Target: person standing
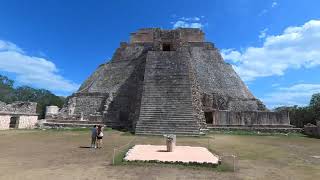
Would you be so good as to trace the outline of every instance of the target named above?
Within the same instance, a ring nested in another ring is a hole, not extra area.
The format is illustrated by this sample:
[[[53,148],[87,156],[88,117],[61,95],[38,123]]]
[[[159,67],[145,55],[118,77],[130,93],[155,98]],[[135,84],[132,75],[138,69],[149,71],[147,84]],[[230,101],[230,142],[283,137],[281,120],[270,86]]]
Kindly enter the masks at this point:
[[[97,132],[97,148],[102,148],[102,139],[104,135],[103,132],[103,127],[100,125],[98,125]]]
[[[97,138],[97,127],[95,124],[91,130],[91,148],[97,148],[96,142]]]

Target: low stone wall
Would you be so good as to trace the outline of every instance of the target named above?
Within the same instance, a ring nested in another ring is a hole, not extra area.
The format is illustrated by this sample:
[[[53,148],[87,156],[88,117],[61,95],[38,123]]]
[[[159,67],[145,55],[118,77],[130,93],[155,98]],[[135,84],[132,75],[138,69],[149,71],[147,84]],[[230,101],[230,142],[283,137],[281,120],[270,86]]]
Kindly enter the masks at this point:
[[[16,114],[0,113],[0,130],[10,129],[10,122],[12,117],[18,118],[17,119],[16,128],[20,128],[29,129],[35,128],[36,125],[38,121],[38,116],[35,114]]]
[[[229,111],[213,110],[212,113],[213,121],[212,125],[215,126],[239,126],[256,127],[254,126],[263,127],[261,126],[270,127],[290,127],[290,121],[289,114],[286,112],[275,112],[253,111],[245,111],[239,112]]]
[[[38,116],[37,116],[22,115],[19,117],[19,121],[18,128],[30,129],[35,128],[36,124],[38,120]]]
[[[320,121],[318,121],[317,124],[317,126],[313,125],[314,124],[309,124],[305,125],[303,131],[304,129],[304,133],[310,136],[316,137],[320,138]]]
[[[11,116],[9,115],[1,115],[0,113],[0,130],[9,129],[10,120]]]

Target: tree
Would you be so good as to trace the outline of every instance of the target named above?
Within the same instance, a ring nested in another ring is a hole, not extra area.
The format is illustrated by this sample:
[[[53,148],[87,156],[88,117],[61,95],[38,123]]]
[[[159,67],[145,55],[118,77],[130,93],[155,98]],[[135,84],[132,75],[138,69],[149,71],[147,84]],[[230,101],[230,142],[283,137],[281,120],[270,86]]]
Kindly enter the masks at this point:
[[[283,106],[275,108],[275,110],[276,112],[285,111],[289,112],[290,120],[290,124],[295,126],[296,127],[303,128],[305,124],[311,123],[314,124],[315,122],[314,115],[314,111],[309,106],[303,107],[299,107],[296,105],[292,106]]]
[[[65,99],[64,97],[59,97],[55,95],[49,91],[44,89],[37,89],[27,86],[23,86],[15,88],[14,87],[14,81],[9,79],[8,77],[0,75],[0,101],[7,102],[5,103],[10,103],[14,101],[24,101],[37,102],[37,113],[39,114],[40,118],[43,118],[45,114],[45,110],[46,106],[51,105],[55,105],[61,108],[63,106]]]
[[[320,120],[320,93],[316,93],[314,94],[313,94],[311,98],[310,103],[309,105],[313,112],[315,120]]]
[[[14,81],[9,79],[8,77],[0,75],[0,101],[6,102],[7,103],[12,102],[12,93],[14,92],[14,88],[13,87]]]

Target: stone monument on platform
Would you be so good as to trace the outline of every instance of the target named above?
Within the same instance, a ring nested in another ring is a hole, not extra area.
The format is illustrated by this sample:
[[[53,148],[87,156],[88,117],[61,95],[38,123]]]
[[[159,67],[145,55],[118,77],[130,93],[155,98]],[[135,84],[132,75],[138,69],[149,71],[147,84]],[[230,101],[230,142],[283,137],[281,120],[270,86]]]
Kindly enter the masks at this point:
[[[205,33],[199,29],[189,28],[180,28],[173,30],[165,30],[158,28],[145,28],[131,34],[130,42],[121,42],[119,47],[115,52],[111,60],[100,65],[96,70],[81,86],[78,91],[69,96],[65,105],[60,111],[58,116],[67,119],[78,119],[82,117],[88,120],[100,120],[109,127],[128,130],[140,134],[171,134],[196,136],[202,134],[209,127],[256,127],[279,128],[289,128],[289,117],[287,113],[281,113],[269,112],[261,101],[255,98],[230,65],[224,61],[219,51],[213,43],[205,41]]]

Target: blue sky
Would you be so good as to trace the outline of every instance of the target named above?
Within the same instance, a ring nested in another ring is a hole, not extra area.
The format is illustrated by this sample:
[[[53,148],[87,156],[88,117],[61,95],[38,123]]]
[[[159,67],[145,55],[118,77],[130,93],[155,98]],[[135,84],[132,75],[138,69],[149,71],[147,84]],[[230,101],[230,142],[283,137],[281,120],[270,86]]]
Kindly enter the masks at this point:
[[[144,27],[159,27],[167,29],[178,27],[201,27],[206,34],[206,40],[213,42],[221,51],[225,60],[233,65],[255,96],[263,100],[270,108],[281,105],[306,105],[313,93],[320,92],[320,15],[319,11],[320,1],[316,0],[301,1],[301,0],[197,0],[128,1],[121,0],[113,1],[93,0],[89,1],[61,0],[0,0],[0,73],[8,76],[16,81],[18,85],[27,85],[35,87],[48,89],[59,95],[69,95],[101,64],[110,59],[121,41],[128,41],[129,33]]]

